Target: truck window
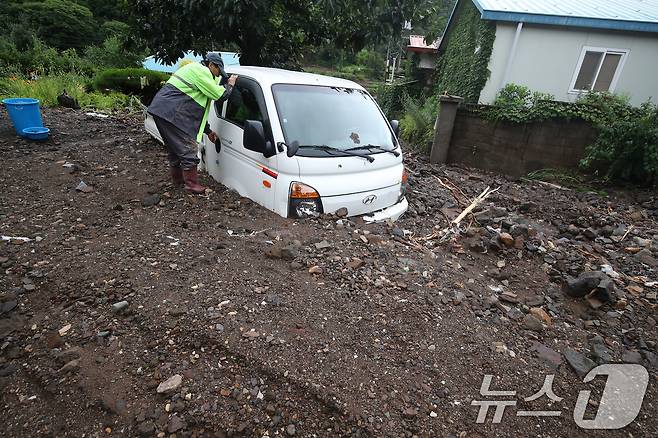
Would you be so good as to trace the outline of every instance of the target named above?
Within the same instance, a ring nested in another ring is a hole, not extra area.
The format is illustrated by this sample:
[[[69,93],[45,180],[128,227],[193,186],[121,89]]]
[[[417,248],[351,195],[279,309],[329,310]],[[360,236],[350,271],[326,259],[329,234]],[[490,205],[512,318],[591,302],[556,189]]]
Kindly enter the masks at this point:
[[[225,119],[243,128],[245,120],[252,120],[265,121],[260,108],[253,88],[247,85],[238,83],[228,99],[228,104],[226,112]]]

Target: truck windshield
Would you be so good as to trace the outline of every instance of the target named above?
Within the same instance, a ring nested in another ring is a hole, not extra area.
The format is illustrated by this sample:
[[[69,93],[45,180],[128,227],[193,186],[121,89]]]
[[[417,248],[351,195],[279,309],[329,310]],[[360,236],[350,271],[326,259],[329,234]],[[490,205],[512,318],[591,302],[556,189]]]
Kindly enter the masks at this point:
[[[343,155],[340,151],[356,151],[366,154],[376,154],[394,150],[396,146],[393,135],[385,119],[376,104],[367,92],[357,89],[321,86],[284,84],[273,85],[273,92],[286,143],[299,142],[300,148],[297,155],[306,156],[338,156]],[[336,150],[335,154],[326,153],[327,149]]]

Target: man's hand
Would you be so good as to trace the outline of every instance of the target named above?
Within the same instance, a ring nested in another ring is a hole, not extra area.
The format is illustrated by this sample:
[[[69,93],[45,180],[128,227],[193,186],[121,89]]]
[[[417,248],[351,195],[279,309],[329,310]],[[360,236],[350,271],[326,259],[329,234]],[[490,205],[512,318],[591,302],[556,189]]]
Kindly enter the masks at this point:
[[[213,143],[216,143],[217,139],[217,135],[215,131],[212,131],[207,135],[209,140]]]
[[[238,78],[238,76],[236,75],[231,75],[227,81],[228,85],[233,86],[235,86],[236,82]]]

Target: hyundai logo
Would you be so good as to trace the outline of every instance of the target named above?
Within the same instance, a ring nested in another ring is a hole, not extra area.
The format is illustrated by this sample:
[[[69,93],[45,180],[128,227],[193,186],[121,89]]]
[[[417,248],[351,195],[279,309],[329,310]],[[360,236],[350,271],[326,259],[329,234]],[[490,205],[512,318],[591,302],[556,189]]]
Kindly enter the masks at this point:
[[[366,205],[370,205],[372,204],[377,200],[377,196],[375,195],[371,195],[363,199],[362,203]]]

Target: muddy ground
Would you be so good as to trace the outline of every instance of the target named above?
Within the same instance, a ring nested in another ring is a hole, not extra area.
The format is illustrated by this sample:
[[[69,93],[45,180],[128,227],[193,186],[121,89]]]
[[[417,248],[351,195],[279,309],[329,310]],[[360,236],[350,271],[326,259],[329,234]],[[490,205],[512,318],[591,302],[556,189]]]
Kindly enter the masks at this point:
[[[606,194],[571,190],[454,167],[431,167],[422,156],[408,154],[410,212],[395,224],[366,225],[362,221],[330,218],[300,221],[282,219],[203,176],[212,191],[203,197],[192,197],[169,185],[165,151],[143,132],[139,116],[115,116],[104,119],[71,110],[47,110],[44,117],[53,134],[47,143],[32,143],[16,138],[6,118],[0,119],[0,234],[13,238],[0,243],[0,429],[6,437],[67,436],[169,436],[186,437],[263,436],[484,437],[658,436],[656,295],[658,282],[658,199],[655,192],[606,189]],[[579,428],[572,417],[579,391],[594,390],[586,418],[594,417],[606,378],[583,384],[583,376],[595,365],[606,363],[638,363],[649,369],[649,386],[638,419],[620,431],[589,431]],[[448,225],[485,187],[500,188],[463,222],[462,233],[445,234]],[[471,402],[498,399],[517,402],[506,410],[500,424],[492,424],[493,409],[484,424],[477,424],[478,408]],[[582,297],[573,278],[602,269],[590,297]],[[559,400],[524,400],[539,391],[548,375],[555,375],[553,389]],[[504,398],[479,395],[486,374],[494,375],[490,390],[517,392]],[[520,411],[559,411],[560,417],[519,417]],[[76,190],[82,180],[88,188]]]

